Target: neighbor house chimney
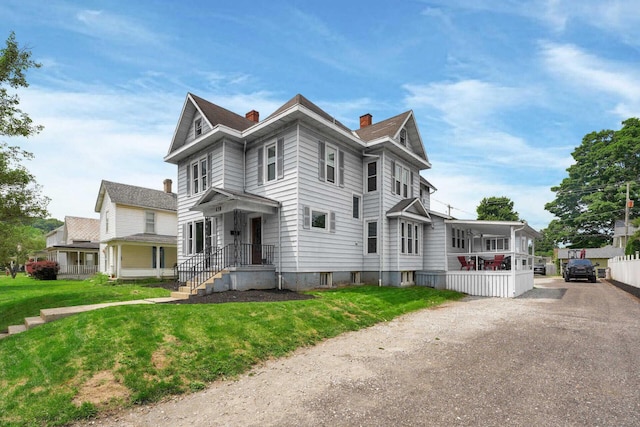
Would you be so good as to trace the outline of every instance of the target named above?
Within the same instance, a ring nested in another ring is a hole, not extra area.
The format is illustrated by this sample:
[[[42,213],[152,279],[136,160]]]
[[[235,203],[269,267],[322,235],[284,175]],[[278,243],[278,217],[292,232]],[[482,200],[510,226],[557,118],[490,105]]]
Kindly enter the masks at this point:
[[[249,120],[250,120],[257,123],[258,121],[259,123],[259,112],[255,110],[251,110],[250,112],[246,113],[245,117]]]
[[[164,187],[164,192],[167,193],[172,193],[172,180],[170,179],[166,179],[163,181]]]
[[[361,116],[360,117],[360,128],[363,128],[371,125],[372,123],[372,115],[368,113]]]

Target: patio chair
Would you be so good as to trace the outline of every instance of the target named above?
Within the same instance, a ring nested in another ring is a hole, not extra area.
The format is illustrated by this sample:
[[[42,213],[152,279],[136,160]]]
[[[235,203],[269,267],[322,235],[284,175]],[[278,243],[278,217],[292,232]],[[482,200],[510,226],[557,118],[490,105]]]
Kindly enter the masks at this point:
[[[461,265],[460,271],[461,270],[465,269],[468,271],[472,269],[476,270],[475,269],[475,263],[473,260],[469,261],[468,262],[465,256],[459,256],[457,257]]]
[[[498,270],[502,268],[502,263],[504,259],[505,255],[495,255],[493,260],[485,260],[484,265],[484,269]]]

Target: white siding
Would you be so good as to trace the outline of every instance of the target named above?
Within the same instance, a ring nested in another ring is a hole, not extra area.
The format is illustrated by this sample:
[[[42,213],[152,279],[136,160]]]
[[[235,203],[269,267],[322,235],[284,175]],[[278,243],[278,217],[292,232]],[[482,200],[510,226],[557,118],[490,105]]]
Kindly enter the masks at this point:
[[[282,211],[281,218],[279,214],[263,216],[262,242],[266,245],[273,245],[277,248],[280,241],[282,245],[280,252],[276,248],[274,264],[280,266],[279,252],[282,256],[282,271],[296,271],[297,265],[297,258],[298,230],[297,221],[298,169],[297,165],[298,153],[297,132],[298,126],[294,125],[280,131],[270,137],[262,139],[258,142],[248,144],[246,155],[246,192],[269,198],[280,202]],[[278,138],[284,138],[283,178],[272,181],[263,180],[263,185],[258,185],[258,152],[260,148],[264,154],[265,145],[275,143]]]
[[[226,188],[242,192],[244,183],[244,177],[243,146],[242,144],[230,141],[225,141],[223,146],[224,154],[224,163],[220,169],[224,171],[223,181],[224,183],[224,188]]]
[[[423,232],[424,236],[423,243],[423,269],[429,271],[446,271],[445,252],[446,245],[445,234],[446,226],[444,222],[444,219],[438,216],[432,215],[432,225],[427,224],[423,226]]]
[[[363,234],[363,219],[352,219],[352,198],[354,193],[361,194],[363,189],[363,172],[361,154],[348,149],[335,140],[329,139],[301,125],[299,148],[300,152],[299,168],[300,174],[298,216],[300,238],[299,249],[299,272],[362,271],[364,257]],[[318,177],[318,140],[325,140],[327,144],[344,151],[344,188],[332,183],[320,181]],[[335,233],[314,229],[302,229],[303,206],[335,213],[336,220]]]

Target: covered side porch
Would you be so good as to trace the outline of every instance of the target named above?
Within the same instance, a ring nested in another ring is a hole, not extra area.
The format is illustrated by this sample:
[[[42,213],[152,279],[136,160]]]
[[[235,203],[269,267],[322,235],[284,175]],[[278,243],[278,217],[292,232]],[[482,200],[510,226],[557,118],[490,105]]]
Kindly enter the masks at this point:
[[[177,259],[177,236],[171,236],[140,233],[119,238],[115,238],[105,242],[102,250],[104,257],[104,264],[100,270],[111,278],[122,279],[140,279],[147,278],[170,279],[174,278]]]
[[[56,245],[47,249],[47,260],[58,262],[60,269],[58,273],[58,278],[75,279],[85,279],[94,275],[98,270],[99,243],[95,242],[80,242],[69,245]]]
[[[516,297],[533,288],[534,240],[541,235],[525,222],[515,221],[499,221],[457,220],[445,220],[446,227],[445,252],[446,288],[466,293],[472,295],[494,297]]]

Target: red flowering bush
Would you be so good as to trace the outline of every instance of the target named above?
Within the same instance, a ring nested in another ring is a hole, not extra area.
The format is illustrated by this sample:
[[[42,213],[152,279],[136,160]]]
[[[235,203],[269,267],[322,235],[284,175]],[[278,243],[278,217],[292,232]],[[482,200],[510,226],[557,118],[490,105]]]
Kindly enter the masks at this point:
[[[26,270],[28,274],[37,279],[42,280],[56,280],[59,269],[59,264],[54,261],[39,261],[26,264]]]

